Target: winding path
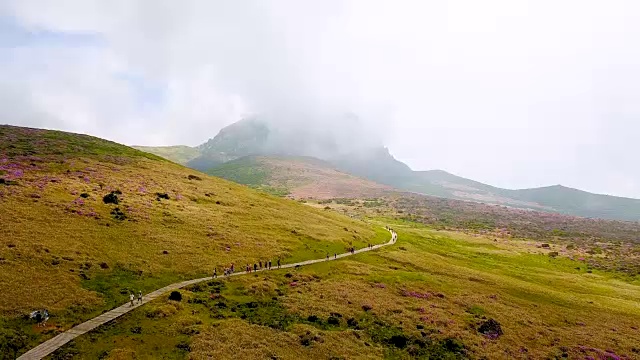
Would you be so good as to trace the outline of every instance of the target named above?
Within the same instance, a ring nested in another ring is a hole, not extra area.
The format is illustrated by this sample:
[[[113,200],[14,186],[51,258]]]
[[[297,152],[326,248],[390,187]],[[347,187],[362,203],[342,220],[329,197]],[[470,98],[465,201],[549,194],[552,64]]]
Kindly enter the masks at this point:
[[[172,284],[159,289],[145,295],[141,303],[136,301],[135,305],[131,306],[127,303],[76,326],[54,337],[35,347],[19,357],[18,360],[24,360],[41,359],[52,353],[71,340],[123,315],[171,291],[201,282],[212,280],[214,277],[205,277]],[[280,268],[289,268],[313,264],[327,261],[331,261],[368,251],[374,250],[395,243],[397,239],[397,233],[391,229],[386,228],[392,235],[390,240],[386,243],[372,246],[372,248],[364,248],[357,250],[353,253],[344,253],[333,257],[304,261],[296,263],[282,265]],[[250,274],[246,272],[236,272],[229,276],[236,276]],[[258,272],[267,270],[261,268]],[[277,268],[272,268],[272,270],[277,270]]]

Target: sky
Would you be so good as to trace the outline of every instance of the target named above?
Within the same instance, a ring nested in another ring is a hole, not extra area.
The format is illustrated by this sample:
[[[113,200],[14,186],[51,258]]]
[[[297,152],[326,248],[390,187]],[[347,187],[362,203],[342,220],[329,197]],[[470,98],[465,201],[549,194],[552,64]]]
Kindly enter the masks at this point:
[[[195,1],[131,0],[0,0],[0,123],[87,133],[131,145],[197,145],[214,136],[223,127],[248,116],[262,115],[288,126],[309,129],[342,129],[344,114],[356,114],[365,130],[357,143],[379,138],[395,157],[417,170],[439,169],[496,186],[515,189],[559,184],[598,193],[640,198],[640,3],[620,0],[492,0],[428,1],[326,0],[320,1],[274,0]]]

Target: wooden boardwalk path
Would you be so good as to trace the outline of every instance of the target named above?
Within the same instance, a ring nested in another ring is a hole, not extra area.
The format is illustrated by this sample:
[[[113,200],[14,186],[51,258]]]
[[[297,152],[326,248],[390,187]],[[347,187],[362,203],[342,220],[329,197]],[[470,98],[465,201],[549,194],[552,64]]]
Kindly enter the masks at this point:
[[[175,283],[161,288],[143,296],[142,302],[135,301],[133,306],[128,303],[104,313],[94,318],[72,328],[35,347],[19,357],[18,360],[26,360],[41,359],[52,353],[71,340],[123,315],[171,291],[186,287],[200,282],[212,280],[214,277],[206,277]],[[395,243],[398,235],[395,231],[386,229],[392,234],[390,241],[383,244],[375,245],[371,248],[364,248],[357,250],[353,253],[344,253],[333,257],[303,261],[301,262],[282,265],[280,268],[289,268],[313,264],[326,261],[331,261],[360,253],[377,249],[384,246],[390,245]],[[238,276],[251,273],[243,272],[235,272],[229,276]],[[278,270],[275,266],[270,270]],[[267,269],[260,269],[259,271],[264,271]],[[219,278],[223,279],[225,277],[221,276]]]

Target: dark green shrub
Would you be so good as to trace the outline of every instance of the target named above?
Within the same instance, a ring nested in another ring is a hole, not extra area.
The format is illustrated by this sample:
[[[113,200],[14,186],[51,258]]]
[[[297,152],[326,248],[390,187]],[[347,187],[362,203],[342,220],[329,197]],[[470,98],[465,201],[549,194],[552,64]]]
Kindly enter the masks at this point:
[[[0,185],[8,185],[6,186],[12,185],[16,185],[18,184],[17,181],[2,179],[4,178],[0,178]]]
[[[103,202],[106,204],[119,204],[119,200],[117,195],[113,192],[111,192],[103,197]]]
[[[176,349],[177,348],[184,351],[188,352],[192,351],[191,350],[190,344],[185,341],[181,341],[176,345]]]
[[[402,335],[394,335],[389,339],[390,344],[396,347],[401,349],[406,347],[409,340],[404,334],[400,334]]]
[[[111,211],[111,215],[115,218],[113,219],[119,220],[121,221],[126,219],[127,217],[125,213],[121,211],[118,207],[116,207]]]
[[[478,329],[478,333],[479,332],[491,338],[496,338],[502,335],[503,335],[503,331],[501,327],[500,323],[493,319],[490,319],[482,323]]]
[[[166,193],[156,193],[157,197],[157,200],[164,199],[169,200],[170,198],[168,194]]]
[[[182,299],[182,294],[178,291],[172,291],[170,295],[169,296],[169,300],[177,301],[181,301]]]
[[[333,316],[329,316],[327,320],[327,323],[331,325],[334,325],[339,326],[340,324],[340,319],[337,317]]]

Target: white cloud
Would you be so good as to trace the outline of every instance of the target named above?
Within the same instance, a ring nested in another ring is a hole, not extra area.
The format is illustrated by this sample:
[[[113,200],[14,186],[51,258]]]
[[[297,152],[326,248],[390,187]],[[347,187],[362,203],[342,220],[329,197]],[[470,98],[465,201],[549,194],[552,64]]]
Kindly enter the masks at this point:
[[[516,188],[559,183],[592,191],[640,197],[640,171],[633,163],[633,154],[639,153],[640,111],[637,99],[640,87],[640,46],[635,43],[640,33],[640,6],[632,1],[450,1],[446,2],[357,0],[311,2],[277,0],[201,1],[51,1],[19,0],[5,2],[3,13],[13,16],[25,29],[94,34],[102,40],[98,47],[48,47],[40,45],[6,50],[15,61],[1,70],[2,92],[13,95],[9,115],[30,124],[88,132],[128,143],[167,144],[179,143],[196,144],[215,134],[219,128],[250,112],[268,112],[286,118],[288,122],[338,127],[335,114],[354,111],[367,120],[373,136],[383,136],[393,153],[416,169],[440,168],[495,185]],[[163,94],[151,105],[141,107],[139,89],[118,77],[122,74],[136,74]]]

